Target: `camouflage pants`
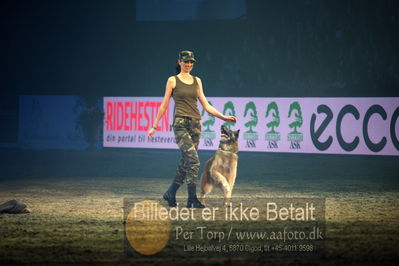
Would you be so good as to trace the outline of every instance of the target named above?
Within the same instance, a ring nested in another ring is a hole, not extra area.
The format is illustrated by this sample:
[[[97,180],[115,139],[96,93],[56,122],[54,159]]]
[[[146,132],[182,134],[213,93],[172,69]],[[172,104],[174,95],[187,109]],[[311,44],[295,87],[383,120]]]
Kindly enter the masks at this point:
[[[182,152],[182,156],[179,162],[178,168],[176,174],[173,181],[181,185],[183,185],[185,178],[188,184],[196,184],[200,163],[197,151],[199,143],[201,131],[201,120],[189,117],[175,117],[173,124],[174,133],[176,138],[176,142]]]

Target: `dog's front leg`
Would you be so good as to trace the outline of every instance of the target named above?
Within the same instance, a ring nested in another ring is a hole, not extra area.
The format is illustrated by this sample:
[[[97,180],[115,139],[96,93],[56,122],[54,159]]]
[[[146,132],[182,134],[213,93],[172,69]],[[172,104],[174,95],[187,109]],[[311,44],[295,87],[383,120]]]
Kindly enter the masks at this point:
[[[224,194],[224,205],[227,205],[231,197],[231,188],[229,184],[226,179],[226,177],[216,170],[212,170],[211,174],[213,179],[214,180],[216,181],[222,190]]]
[[[201,192],[200,199],[199,199],[202,204],[205,205],[205,196],[211,192],[213,186],[212,183],[209,182],[210,178],[210,177],[207,171],[204,171],[203,175],[202,173],[202,177]]]
[[[226,205],[230,202],[231,198],[232,191],[231,186],[228,191],[225,193],[224,204],[225,205]]]

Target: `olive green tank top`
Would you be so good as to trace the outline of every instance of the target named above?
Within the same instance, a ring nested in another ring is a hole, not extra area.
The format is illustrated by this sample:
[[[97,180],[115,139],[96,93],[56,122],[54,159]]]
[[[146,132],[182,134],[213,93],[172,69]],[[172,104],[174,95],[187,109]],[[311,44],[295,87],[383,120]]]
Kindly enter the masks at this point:
[[[172,96],[175,102],[175,116],[185,116],[192,117],[197,119],[201,119],[201,116],[197,106],[198,89],[199,87],[195,76],[193,76],[194,82],[190,84],[183,83],[176,75],[175,77],[176,81],[176,85],[172,92]]]

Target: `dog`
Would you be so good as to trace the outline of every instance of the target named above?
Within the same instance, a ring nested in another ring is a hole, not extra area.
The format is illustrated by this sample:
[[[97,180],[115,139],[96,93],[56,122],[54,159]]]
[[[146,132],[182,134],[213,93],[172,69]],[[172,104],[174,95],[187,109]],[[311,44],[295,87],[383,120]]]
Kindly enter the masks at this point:
[[[238,158],[238,145],[239,131],[241,130],[233,131],[223,125],[221,127],[221,135],[219,147],[214,156],[207,161],[201,178],[201,193],[200,200],[202,204],[205,204],[205,196],[210,193],[214,186],[218,187],[224,192],[224,205],[227,205],[230,201],[236,178]]]

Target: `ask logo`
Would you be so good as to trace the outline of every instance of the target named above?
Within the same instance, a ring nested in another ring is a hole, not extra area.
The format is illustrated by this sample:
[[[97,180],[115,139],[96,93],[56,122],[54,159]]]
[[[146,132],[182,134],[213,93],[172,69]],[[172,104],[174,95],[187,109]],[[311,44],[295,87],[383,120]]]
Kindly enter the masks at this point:
[[[288,133],[287,138],[287,139],[290,143],[290,149],[301,149],[301,143],[303,140],[303,134],[297,130],[302,126],[303,122],[302,113],[300,104],[296,101],[296,102],[291,103],[288,114],[288,118],[292,119],[288,126],[292,129],[292,132]]]
[[[216,135],[215,131],[210,128],[215,124],[215,117],[212,115],[206,112],[205,109],[203,109],[201,114],[202,120],[203,121],[202,125],[205,129],[201,131],[201,137],[204,141],[204,146],[208,146],[212,147],[213,145],[213,141],[216,137]],[[212,107],[213,105],[211,101],[210,100],[209,103]],[[206,121],[204,117],[207,113],[207,116]]]
[[[269,130],[269,131],[265,133],[265,139],[268,143],[266,148],[273,149],[278,149],[278,142],[279,142],[281,138],[280,133],[275,130],[275,128],[279,127],[280,123],[279,109],[277,103],[273,101],[273,102],[269,103],[267,107],[266,114],[265,116],[269,122],[265,125]]]
[[[232,101],[228,101],[228,102],[224,104],[223,115],[230,116],[236,116],[235,107]],[[231,129],[231,125],[232,126],[236,123],[232,122],[224,122],[226,123],[222,124],[230,129]]]
[[[258,119],[256,105],[251,101],[246,104],[244,113],[244,117],[247,118],[247,122],[244,125],[248,130],[244,132],[244,140],[246,140],[246,147],[251,148],[256,148],[256,142],[258,139],[258,133],[252,129],[257,126],[258,122]]]

